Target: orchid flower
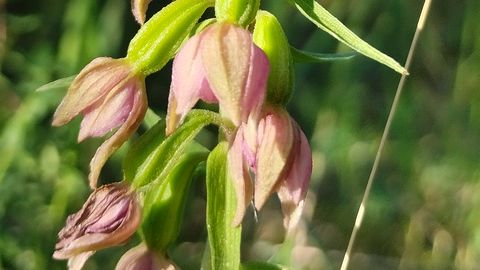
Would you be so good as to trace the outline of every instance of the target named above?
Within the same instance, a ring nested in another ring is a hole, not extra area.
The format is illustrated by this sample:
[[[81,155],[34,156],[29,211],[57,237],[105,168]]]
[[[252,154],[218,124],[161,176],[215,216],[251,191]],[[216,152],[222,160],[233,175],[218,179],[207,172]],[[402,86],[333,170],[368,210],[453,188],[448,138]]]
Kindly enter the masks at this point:
[[[143,76],[135,74],[126,59],[115,59],[104,57],[93,59],[76,77],[55,113],[52,125],[60,126],[69,122],[76,116],[80,114],[84,115],[78,137],[79,142],[89,137],[101,137],[113,129],[120,127],[114,134],[99,147],[90,163],[89,181],[92,188],[96,187],[99,174],[101,169],[110,155],[136,130],[144,116],[147,108],[147,101]]]
[[[171,133],[176,128],[199,99],[211,103],[219,103],[220,113],[225,117],[229,119],[237,126],[257,119],[264,100],[269,67],[267,58],[263,51],[253,43],[251,33],[240,27],[227,23],[216,23],[189,39],[179,52],[173,63],[172,79],[167,116],[167,134]]]
[[[284,225],[289,230],[295,227],[299,220],[312,170],[312,156],[308,141],[298,125],[283,108],[265,107],[256,134],[249,131],[246,125],[240,127],[230,149],[228,159],[230,172],[234,180],[237,196],[237,211],[233,223],[238,224],[242,221],[246,208],[251,199],[250,186],[254,181],[254,203],[256,209],[260,210],[268,198],[274,191],[278,192],[284,214]],[[251,180],[250,171],[254,176],[254,180]]]
[[[135,232],[141,221],[141,211],[136,194],[127,184],[121,182],[103,186],[95,190],[89,197],[80,211],[68,217],[65,226],[59,233],[59,242],[56,244],[53,258],[58,259],[68,259],[68,269],[75,270],[81,269],[88,258],[94,254],[97,250],[124,243]]]

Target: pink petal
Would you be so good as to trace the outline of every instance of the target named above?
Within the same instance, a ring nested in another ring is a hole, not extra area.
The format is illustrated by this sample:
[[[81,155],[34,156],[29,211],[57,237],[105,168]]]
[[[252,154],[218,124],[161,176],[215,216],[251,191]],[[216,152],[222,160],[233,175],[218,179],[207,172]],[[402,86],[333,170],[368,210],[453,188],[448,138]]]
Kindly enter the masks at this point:
[[[271,194],[286,168],[292,148],[293,136],[293,131],[288,113],[282,109],[270,111],[260,122],[259,129],[259,145],[257,151],[257,167],[255,175],[255,205],[257,209],[260,209]]]
[[[219,101],[220,109],[221,113],[223,114],[238,126],[241,121],[242,101],[251,63],[251,57],[252,37],[250,33],[244,29],[227,23],[216,23],[208,28],[202,33],[203,39],[201,48],[202,58],[207,78],[212,90]]]
[[[111,91],[107,96],[93,104],[84,111],[84,117],[82,121],[78,139],[78,141],[81,141],[88,137],[99,137],[103,136],[108,132],[124,123],[132,109],[135,93],[137,90],[134,80],[132,82],[115,91]]]
[[[145,91],[144,79],[139,79],[135,88],[136,89],[131,112],[129,113],[128,117],[120,128],[107,140],[98,148],[90,163],[90,169],[89,180],[91,188],[95,188],[97,184],[98,179],[101,169],[112,153],[122,145],[139,126],[147,110],[147,99]]]
[[[278,192],[284,214],[284,224],[287,229],[290,230],[296,227],[300,218],[309,184],[312,171],[312,155],[308,140],[296,122],[292,119],[295,131],[295,140],[292,152],[292,164],[285,178],[281,183]]]
[[[242,99],[242,120],[244,121],[248,118],[253,116],[255,120],[260,112],[265,98],[266,88],[268,80],[269,70],[269,64],[268,59],[265,53],[258,47],[252,43],[251,46],[250,67],[245,88]]]
[[[196,35],[187,41],[174,60],[172,71],[172,81],[170,89],[168,110],[167,115],[167,134],[170,134],[178,125],[200,98],[207,102],[216,102],[217,100],[210,88],[205,76],[205,72],[199,52],[202,40],[200,35]]]
[[[106,95],[116,85],[121,84],[121,82],[127,80],[130,73],[130,69],[123,59],[114,59],[106,57],[101,57],[95,59],[86,66],[76,77],[70,86],[66,95],[57,109],[54,115],[52,125],[59,126],[66,124],[78,114]]]
[[[245,214],[247,208],[252,198],[252,193],[251,180],[246,167],[243,161],[243,152],[242,148],[243,144],[243,132],[240,127],[230,148],[228,154],[228,169],[229,173],[234,185],[236,193],[237,205],[236,213],[233,221],[233,225],[235,226],[239,225],[242,221]]]
[[[153,252],[149,250],[143,242],[141,244],[133,248],[128,251],[121,257],[116,266],[115,270],[173,270],[178,269],[176,265],[165,257],[163,254]]]

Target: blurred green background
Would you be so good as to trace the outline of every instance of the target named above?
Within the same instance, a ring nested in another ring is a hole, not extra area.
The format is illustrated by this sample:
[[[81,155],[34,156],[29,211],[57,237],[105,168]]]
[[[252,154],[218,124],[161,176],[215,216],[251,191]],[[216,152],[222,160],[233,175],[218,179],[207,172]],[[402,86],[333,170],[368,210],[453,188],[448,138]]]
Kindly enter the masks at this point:
[[[480,0],[444,0],[433,1],[431,13],[419,43],[386,149],[373,189],[363,225],[358,236],[350,269],[480,269],[480,90]],[[53,80],[76,74],[87,63],[97,56],[123,57],[130,39],[138,29],[130,13],[130,1],[120,0],[0,0],[0,269],[66,269],[66,262],[51,260],[57,233],[68,215],[79,209],[89,193],[86,180],[89,160],[102,140],[97,138],[77,145],[78,119],[63,128],[50,127],[53,112],[66,88],[35,92],[38,87]],[[296,92],[288,108],[310,138],[314,157],[314,169],[303,220],[295,240],[282,244],[284,234],[278,200],[272,197],[255,222],[251,214],[245,220],[242,253],[244,260],[268,260],[289,265],[294,269],[339,269],[398,81],[400,76],[387,68],[362,56],[350,60],[332,63],[296,65]],[[323,0],[319,2],[369,43],[403,63],[406,57],[423,2],[415,0]],[[169,253],[182,269],[198,269],[205,246],[205,187],[200,177],[191,193],[183,229],[177,245]],[[262,6],[278,16],[292,45],[315,52],[341,52],[349,50],[312,25],[284,0],[263,0]],[[167,66],[164,70],[149,77],[146,82],[151,106],[158,113],[165,112],[171,66]],[[113,269],[121,254],[129,248],[125,246],[98,252],[87,264],[86,269]],[[101,176],[104,183],[121,179],[121,163],[126,146],[109,160]],[[206,144],[215,140],[214,133],[207,131],[198,138]],[[160,9],[167,1],[154,0],[148,14]],[[134,245],[138,239],[133,239],[128,246]]]

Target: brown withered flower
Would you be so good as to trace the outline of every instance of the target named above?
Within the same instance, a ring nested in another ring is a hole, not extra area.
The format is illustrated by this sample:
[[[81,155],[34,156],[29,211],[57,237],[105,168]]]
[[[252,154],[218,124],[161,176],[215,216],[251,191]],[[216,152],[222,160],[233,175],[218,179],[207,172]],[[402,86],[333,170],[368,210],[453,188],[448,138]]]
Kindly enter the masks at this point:
[[[69,269],[81,269],[88,258],[98,250],[108,247],[122,244],[134,234],[141,221],[141,209],[137,199],[136,193],[130,189],[130,186],[123,182],[119,182],[102,186],[94,191],[89,197],[81,209],[77,213],[70,215],[67,219],[65,227],[58,234],[59,240],[55,247],[55,251],[53,255],[53,259],[68,259],[68,265]]]

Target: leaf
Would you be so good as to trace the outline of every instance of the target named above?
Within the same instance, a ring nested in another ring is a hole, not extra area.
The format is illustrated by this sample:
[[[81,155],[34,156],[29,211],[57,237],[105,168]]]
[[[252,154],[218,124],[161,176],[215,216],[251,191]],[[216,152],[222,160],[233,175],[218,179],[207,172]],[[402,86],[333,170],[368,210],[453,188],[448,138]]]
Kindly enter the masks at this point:
[[[198,149],[199,145],[192,145],[193,140],[203,127],[212,124],[225,127],[226,122],[219,114],[205,110],[192,110],[188,115],[182,125],[172,134],[165,139],[165,121],[161,121],[155,125],[152,129],[147,132],[131,146],[124,160],[123,165],[125,179],[131,182],[136,187],[140,187],[157,179],[163,179],[177,162],[180,156],[190,147]]]
[[[76,75],[73,75],[73,76],[62,78],[51,82],[41,86],[34,91],[39,92],[41,92],[55,89],[64,88],[68,88],[73,81],[75,79]]]
[[[232,269],[239,269],[240,261],[241,226],[234,227],[232,224],[236,209],[236,197],[232,180],[228,177],[227,166],[227,160],[228,144],[225,142],[220,142],[217,146],[210,154],[207,161],[207,175],[206,179],[207,191],[207,220],[208,241],[210,246],[211,264],[213,270]]]
[[[152,128],[155,124],[159,122],[163,117],[161,117],[154,112],[151,108],[148,108],[144,118],[143,121],[143,125],[148,129]]]
[[[151,249],[159,251],[165,251],[171,244],[175,242],[180,230],[184,211],[190,185],[194,176],[195,170],[199,164],[207,159],[208,151],[202,151],[183,154],[174,167],[163,181],[159,181],[148,188],[144,202],[142,227],[141,228],[141,235],[144,240]]]
[[[245,262],[247,263],[242,263],[242,265],[241,269],[244,270],[285,270],[289,268],[281,265],[264,262]]]
[[[400,64],[390,57],[384,54],[370,45],[359,37],[344,25],[335,17],[314,0],[287,0],[295,5],[302,14],[321,29],[328,33],[341,42],[362,54],[385,65],[402,74],[409,74]]]
[[[293,47],[290,47],[293,58],[294,61],[298,63],[316,63],[333,61],[346,60],[353,58],[353,57],[358,54],[356,52],[340,53],[333,53],[329,54],[323,53],[317,53],[304,51]]]

